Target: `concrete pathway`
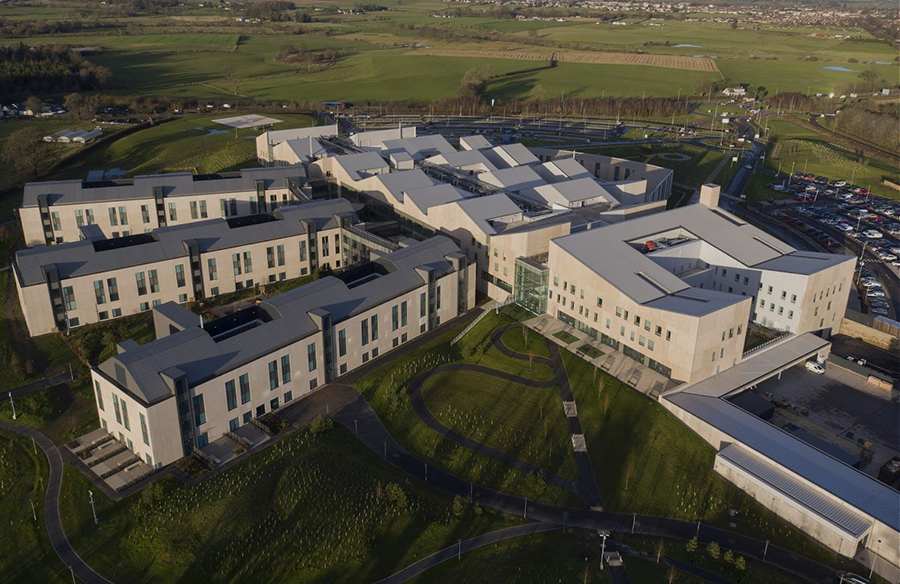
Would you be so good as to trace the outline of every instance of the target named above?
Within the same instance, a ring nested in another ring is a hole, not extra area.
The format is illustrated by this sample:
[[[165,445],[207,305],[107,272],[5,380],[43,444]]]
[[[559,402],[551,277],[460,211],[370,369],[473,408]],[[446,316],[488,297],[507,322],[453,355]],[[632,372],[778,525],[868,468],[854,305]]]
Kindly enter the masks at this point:
[[[478,536],[461,542],[456,545],[449,546],[423,559],[416,562],[394,574],[378,581],[374,584],[400,584],[412,578],[441,563],[454,558],[458,558],[463,554],[483,546],[526,535],[560,529],[555,525],[537,522],[503,529]]]
[[[59,451],[52,441],[39,431],[21,425],[0,421],[0,428],[32,439],[44,453],[48,461],[49,473],[44,502],[44,518],[49,538],[52,546],[64,565],[70,568],[76,578],[87,584],[111,584],[111,582],[96,572],[80,558],[65,535],[59,513],[59,498],[61,489],[62,473],[62,459]],[[87,505],[87,493],[84,493],[85,499]]]

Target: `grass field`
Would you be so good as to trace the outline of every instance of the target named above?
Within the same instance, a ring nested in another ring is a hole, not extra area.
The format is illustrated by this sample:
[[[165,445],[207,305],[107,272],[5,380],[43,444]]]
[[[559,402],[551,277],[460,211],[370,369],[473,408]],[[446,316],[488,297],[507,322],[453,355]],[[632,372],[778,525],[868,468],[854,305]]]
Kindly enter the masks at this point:
[[[512,524],[497,514],[463,505],[457,515],[448,496],[403,476],[356,440],[347,430],[339,426],[317,437],[302,429],[228,471],[188,488],[172,477],[145,489],[140,495],[115,503],[95,494],[100,524],[95,527],[85,493],[89,485],[80,473],[67,465],[60,505],[64,526],[78,553],[99,572],[115,582],[243,582],[352,583],[372,582],[456,541]]]
[[[445,469],[454,474],[481,484],[536,500],[580,506],[584,503],[574,494],[480,454],[443,439],[421,422],[411,405],[407,392],[410,381],[436,364],[449,361],[479,364],[535,379],[552,379],[553,371],[545,365],[534,363],[530,369],[527,361],[508,358],[491,346],[490,334],[496,327],[516,321],[502,313],[488,315],[459,342],[452,347],[448,343],[460,330],[451,330],[421,347],[402,360],[388,363],[354,383],[355,387],[361,391],[394,437],[403,447],[429,463]]]
[[[900,193],[883,185],[883,177],[896,182],[900,181],[900,172],[897,168],[847,149],[815,131],[801,126],[788,116],[783,118],[770,120],[768,126],[769,134],[775,137],[768,147],[765,168],[776,172],[780,169],[783,174],[802,171],[825,176],[831,179],[842,179],[880,195],[892,198],[900,198]]]
[[[712,471],[715,452],[711,447],[658,404],[575,356],[564,352],[564,362],[577,403],[591,459],[606,510],[643,513],[714,524],[726,528],[733,522],[737,531],[775,543],[833,565],[838,558],[757,504]],[[740,511],[739,518],[729,517],[732,507]],[[604,448],[614,442],[617,448]]]
[[[613,582],[608,569],[599,572],[599,540],[595,535],[582,532],[568,533],[550,532],[516,538],[474,550],[463,555],[460,560],[450,560],[409,581],[410,584],[480,584],[488,582],[492,584],[541,584],[557,582],[604,584]],[[650,580],[631,580],[635,582],[653,582]]]
[[[44,525],[42,484],[47,485],[47,463],[40,449],[35,455],[31,441],[0,430],[0,523],[0,546],[4,550],[0,557],[0,571],[3,581],[10,584],[28,584],[63,583],[68,581],[69,573],[52,548]],[[31,502],[35,504],[36,522],[32,513]]]
[[[55,173],[54,178],[84,178],[90,170],[120,169],[129,177],[138,175],[182,171],[198,173],[209,173],[257,166],[254,139],[261,131],[248,129],[235,131],[212,121],[228,114],[220,114],[209,116],[196,116],[181,118],[138,131],[101,148],[92,151],[85,157]],[[284,121],[275,128],[286,128],[316,125],[311,117],[299,114],[273,114]]]
[[[576,481],[579,475],[572,448],[570,435],[560,399],[556,387],[534,388],[474,372],[440,372],[430,378],[423,389],[423,395],[429,410],[441,423],[456,432],[546,470]]]

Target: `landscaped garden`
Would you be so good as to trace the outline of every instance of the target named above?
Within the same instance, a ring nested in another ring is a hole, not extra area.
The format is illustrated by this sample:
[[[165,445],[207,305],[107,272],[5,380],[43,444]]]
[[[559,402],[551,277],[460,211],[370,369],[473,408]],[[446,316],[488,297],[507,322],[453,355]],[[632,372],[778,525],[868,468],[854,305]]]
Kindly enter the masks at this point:
[[[95,526],[87,496],[88,483],[78,471],[66,466],[60,509],[66,533],[83,559],[104,576],[116,582],[288,582],[307,583],[372,582],[457,541],[519,522],[451,497],[403,475],[355,439],[350,432],[338,425],[316,435],[309,429],[300,430],[236,466],[191,488],[170,477],[116,504],[94,492],[100,523]]]
[[[424,423],[413,409],[408,392],[411,382],[421,374],[443,363],[454,362],[480,365],[538,381],[547,381],[553,378],[553,371],[547,364],[508,357],[492,345],[491,334],[495,329],[517,322],[505,307],[500,313],[493,312],[485,317],[454,346],[449,343],[461,330],[451,330],[419,348],[403,359],[387,363],[355,382],[354,386],[361,391],[398,443],[418,457],[451,473],[477,483],[531,499],[583,507],[584,502],[575,494],[545,481],[543,477],[517,470],[504,463],[443,438]],[[465,424],[464,432],[484,432],[478,428],[494,419],[495,429],[503,425],[509,412],[509,402],[480,398],[474,395],[490,384],[491,376],[479,376],[470,384],[451,384],[446,394],[436,398],[437,392],[426,388],[426,399],[438,399],[461,406],[474,400],[484,405],[477,424]],[[538,432],[532,432],[527,442],[516,447],[519,452],[532,452],[541,459],[561,464],[563,449],[572,449],[570,436],[552,445],[540,440]],[[540,403],[552,404],[555,397],[557,406],[545,408],[544,416],[563,416],[556,388],[545,388],[544,398],[534,402],[531,423],[540,424],[541,410]],[[442,414],[440,406],[429,410],[438,417]],[[455,424],[449,413],[445,412],[448,423]],[[506,391],[497,385],[496,392]],[[524,416],[524,408],[519,415]]]

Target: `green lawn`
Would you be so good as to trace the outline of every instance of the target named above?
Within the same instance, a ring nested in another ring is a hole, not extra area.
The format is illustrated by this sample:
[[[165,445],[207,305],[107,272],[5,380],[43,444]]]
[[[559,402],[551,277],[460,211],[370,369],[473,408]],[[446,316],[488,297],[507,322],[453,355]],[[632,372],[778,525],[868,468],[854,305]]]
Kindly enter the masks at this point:
[[[145,489],[140,494],[114,504],[95,492],[100,525],[95,527],[85,493],[89,485],[80,473],[67,466],[60,506],[66,532],[80,556],[99,572],[115,582],[288,582],[307,583],[372,582],[456,541],[513,524],[497,514],[464,505],[456,515],[449,496],[406,477],[360,443],[347,430],[337,427],[317,437],[302,429],[228,471],[188,488],[172,477]],[[402,489],[402,499],[393,493]]]
[[[603,584],[612,582],[608,568],[600,573],[599,566],[600,545],[596,535],[583,532],[565,533],[556,531],[515,538],[477,549],[462,555],[460,559],[449,560],[410,580],[408,584],[542,584],[554,582]],[[642,584],[656,581],[631,579],[635,582]]]
[[[522,325],[522,327],[512,328],[508,330],[502,335],[501,339],[504,345],[511,350],[521,354],[549,358],[549,351],[547,343],[544,337]]]
[[[421,422],[411,405],[407,391],[411,381],[420,374],[438,364],[452,361],[479,364],[535,379],[552,379],[553,371],[545,365],[534,363],[529,371],[527,361],[508,358],[491,346],[490,334],[495,328],[515,321],[503,312],[489,314],[458,343],[451,347],[448,342],[460,332],[461,328],[451,330],[414,351],[404,359],[386,363],[353,384],[366,398],[394,438],[405,448],[427,462],[469,480],[510,493],[526,496],[530,499],[579,506],[584,502],[574,494],[480,454],[444,439]]]
[[[635,512],[714,524],[772,542],[833,565],[837,562],[837,557],[779,519],[712,471],[715,450],[658,404],[568,352],[563,352],[563,359],[578,406],[580,418],[605,509],[609,511]],[[728,515],[732,507],[741,511],[737,520]]]
[[[423,389],[423,395],[429,410],[441,423],[456,432],[546,470],[577,481],[579,476],[567,423],[556,387],[536,388],[510,382],[476,372],[440,372],[430,378]]]
[[[0,571],[3,581],[12,584],[26,584],[63,583],[68,581],[69,573],[51,547],[44,523],[43,510],[44,497],[40,484],[47,485],[47,462],[40,449],[35,455],[31,441],[4,431],[0,431],[0,512],[0,548],[4,549],[0,557]],[[34,502],[37,522],[32,513],[31,502]]]
[[[54,178],[84,178],[90,170],[121,169],[128,176],[182,171],[200,173],[209,173],[257,166],[254,139],[261,131],[248,129],[238,130],[236,138],[234,130],[211,122],[225,114],[208,116],[188,116],[135,132],[108,145],[93,151],[87,156],[57,171]],[[314,120],[307,115],[275,113],[274,117],[283,120],[283,124],[275,124],[277,129],[314,125]]]

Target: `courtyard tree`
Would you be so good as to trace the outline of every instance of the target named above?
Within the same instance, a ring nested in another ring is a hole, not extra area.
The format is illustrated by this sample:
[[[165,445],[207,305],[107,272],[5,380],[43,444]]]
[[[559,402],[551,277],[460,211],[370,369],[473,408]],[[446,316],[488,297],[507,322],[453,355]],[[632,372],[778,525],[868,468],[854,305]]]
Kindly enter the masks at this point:
[[[47,160],[43,142],[43,134],[39,128],[32,126],[17,130],[10,134],[4,145],[2,152],[2,158],[6,163],[32,178],[39,177],[45,172]]]

